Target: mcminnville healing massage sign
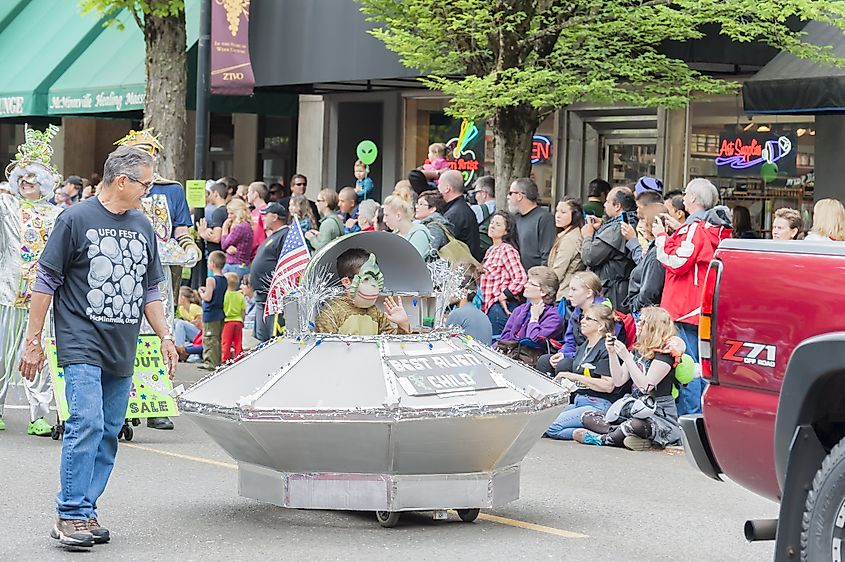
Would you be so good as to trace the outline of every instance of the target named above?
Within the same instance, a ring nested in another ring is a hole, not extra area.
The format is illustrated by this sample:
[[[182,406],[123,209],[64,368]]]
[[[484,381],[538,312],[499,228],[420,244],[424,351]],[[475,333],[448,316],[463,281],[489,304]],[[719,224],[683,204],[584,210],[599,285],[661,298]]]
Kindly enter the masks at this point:
[[[126,414],[126,418],[172,417],[179,415],[175,401],[170,395],[173,386],[167,374],[165,363],[160,352],[160,339],[155,336],[140,336],[138,340],[132,386]],[[57,365],[57,355],[55,339],[48,341],[47,353],[57,407],[61,421],[65,421],[69,416],[65,395],[64,370]]]

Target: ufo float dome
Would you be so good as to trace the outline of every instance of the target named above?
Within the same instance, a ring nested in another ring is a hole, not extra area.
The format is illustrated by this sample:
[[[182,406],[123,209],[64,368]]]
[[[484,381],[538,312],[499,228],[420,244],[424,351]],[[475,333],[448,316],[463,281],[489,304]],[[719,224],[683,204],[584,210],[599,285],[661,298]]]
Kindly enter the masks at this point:
[[[394,336],[346,336],[297,331],[276,339],[198,382],[179,397],[180,408],[238,462],[240,494],[286,507],[388,511],[494,507],[515,500],[519,494],[519,463],[568,401],[568,392],[546,377],[453,330],[435,329],[424,333]],[[308,268],[331,277],[337,256],[348,248],[363,248],[375,253],[385,278],[385,292],[414,295],[410,313],[437,292],[428,268],[412,245],[396,234],[373,232],[343,237],[317,254]]]

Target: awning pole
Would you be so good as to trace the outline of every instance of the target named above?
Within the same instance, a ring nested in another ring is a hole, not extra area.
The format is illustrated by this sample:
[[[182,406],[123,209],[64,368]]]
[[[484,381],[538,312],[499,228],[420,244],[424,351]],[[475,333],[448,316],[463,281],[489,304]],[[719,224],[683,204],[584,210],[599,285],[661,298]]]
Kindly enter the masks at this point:
[[[200,31],[198,39],[197,77],[196,98],[195,139],[194,172],[194,179],[205,179],[208,148],[208,124],[209,120],[208,107],[210,84],[210,46],[211,24],[211,0],[201,0]]]

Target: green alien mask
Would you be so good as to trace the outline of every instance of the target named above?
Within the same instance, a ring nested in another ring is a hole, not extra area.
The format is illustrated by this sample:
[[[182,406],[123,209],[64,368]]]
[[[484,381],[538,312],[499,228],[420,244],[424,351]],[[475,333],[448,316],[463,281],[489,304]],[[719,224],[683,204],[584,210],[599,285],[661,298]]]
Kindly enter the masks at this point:
[[[360,308],[368,308],[374,305],[384,287],[384,278],[376,261],[376,256],[371,253],[366,261],[353,279],[349,289],[349,293],[353,298],[353,304]]]

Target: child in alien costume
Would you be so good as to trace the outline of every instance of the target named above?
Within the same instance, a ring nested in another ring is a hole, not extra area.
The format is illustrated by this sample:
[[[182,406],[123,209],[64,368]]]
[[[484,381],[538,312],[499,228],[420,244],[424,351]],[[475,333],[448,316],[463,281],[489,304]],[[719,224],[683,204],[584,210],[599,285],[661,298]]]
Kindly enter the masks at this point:
[[[342,284],[347,290],[345,294],[329,302],[318,315],[315,323],[317,332],[367,336],[386,334],[410,333],[410,323],[407,313],[402,305],[401,296],[394,299],[388,295],[384,302],[384,313],[374,305],[384,287],[384,278],[377,264],[375,255],[358,248],[352,248],[341,254],[337,259],[336,270]]]
[[[32,290],[35,280],[37,263],[61,209],[47,202],[61,177],[50,162],[53,150],[49,143],[59,130],[51,124],[44,133],[25,127],[25,142],[19,148],[14,161],[5,169],[11,194],[0,194],[0,431],[6,427],[2,418],[6,397],[17,369],[28,319]],[[53,428],[46,420],[52,395],[51,380],[46,367],[32,383],[21,378],[30,405],[31,419],[27,434],[47,437]]]

